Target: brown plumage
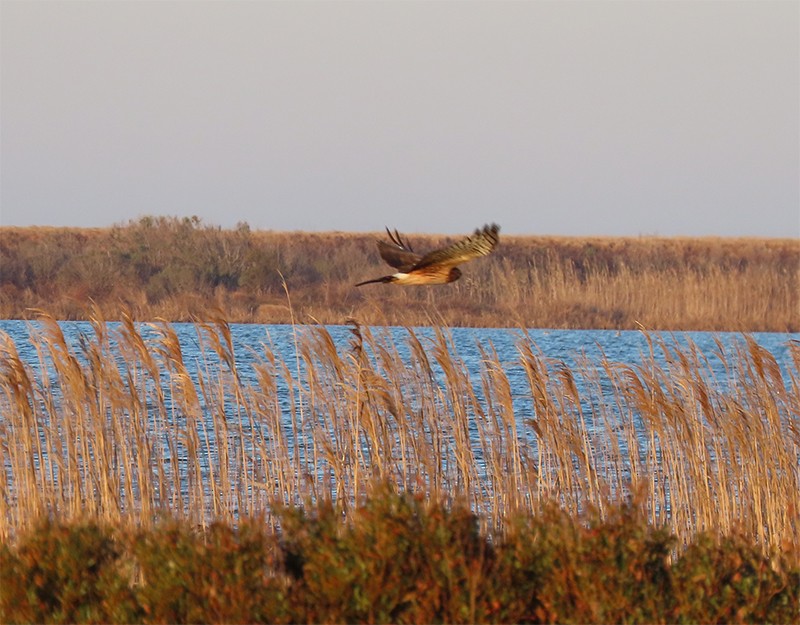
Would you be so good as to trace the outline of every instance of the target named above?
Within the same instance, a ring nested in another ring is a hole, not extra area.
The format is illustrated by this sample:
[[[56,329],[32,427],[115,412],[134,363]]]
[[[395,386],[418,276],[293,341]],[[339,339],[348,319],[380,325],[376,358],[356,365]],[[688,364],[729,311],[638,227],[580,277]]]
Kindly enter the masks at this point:
[[[499,225],[493,224],[476,230],[473,234],[449,246],[431,252],[423,256],[415,253],[407,242],[403,241],[399,233],[387,230],[390,242],[381,241],[377,242],[380,255],[386,263],[399,271],[394,274],[360,282],[356,286],[372,283],[394,283],[404,285],[416,285],[445,284],[459,279],[463,273],[456,266],[469,260],[490,254],[499,242]]]

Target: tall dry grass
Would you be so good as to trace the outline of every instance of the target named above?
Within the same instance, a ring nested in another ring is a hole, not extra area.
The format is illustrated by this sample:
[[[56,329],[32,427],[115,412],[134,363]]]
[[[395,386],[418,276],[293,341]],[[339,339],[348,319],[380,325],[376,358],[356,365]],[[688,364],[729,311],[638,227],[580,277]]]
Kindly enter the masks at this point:
[[[140,319],[187,321],[204,315],[210,302],[223,310],[231,322],[289,323],[292,315],[285,304],[283,282],[292,290],[296,319],[301,322],[341,323],[352,315],[369,324],[428,325],[433,314],[448,326],[512,326],[548,328],[646,328],[679,330],[800,332],[800,241],[796,239],[533,237],[503,235],[496,253],[467,265],[462,280],[439,288],[402,288],[391,285],[352,286],[362,280],[384,274],[390,269],[381,262],[374,242],[385,234],[271,232],[250,230],[244,225],[230,231],[203,225],[198,219],[147,218],[109,229],[0,228],[0,318],[27,318],[30,309],[44,308],[60,319],[84,319],[90,298],[116,319],[129,309]],[[408,238],[422,252],[453,241],[453,237],[414,235]]]
[[[297,358],[283,361],[267,343],[244,371],[226,320],[197,324],[197,341],[202,355],[197,367],[190,367],[174,329],[167,323],[137,325],[126,315],[120,325],[108,325],[96,309],[92,316],[93,334],[71,348],[55,320],[42,314],[31,339],[36,358],[23,358],[8,335],[0,336],[0,539],[34,527],[44,516],[62,519],[91,518],[119,526],[149,526],[163,514],[199,524],[270,514],[272,504],[333,499],[344,513],[371,493],[375,484],[388,481],[439,502],[468,502],[489,528],[502,528],[506,516],[556,501],[569,512],[594,507],[601,512],[631,497],[655,525],[667,527],[686,543],[700,530],[722,535],[744,531],[765,547],[800,556],[800,344],[791,343],[792,369],[784,374],[771,354],[747,337],[731,351],[719,343],[717,356],[728,369],[724,380],[715,380],[706,355],[690,342],[685,348],[667,339],[648,338],[650,352],[639,367],[603,359],[570,367],[541,355],[534,342],[521,333],[515,363],[503,362],[490,344],[481,344],[480,375],[472,377],[445,329],[439,327],[431,339],[407,330],[405,342],[397,345],[388,334],[353,324],[349,345],[337,345],[324,326],[295,328]],[[523,370],[526,387],[511,384],[509,369]]]

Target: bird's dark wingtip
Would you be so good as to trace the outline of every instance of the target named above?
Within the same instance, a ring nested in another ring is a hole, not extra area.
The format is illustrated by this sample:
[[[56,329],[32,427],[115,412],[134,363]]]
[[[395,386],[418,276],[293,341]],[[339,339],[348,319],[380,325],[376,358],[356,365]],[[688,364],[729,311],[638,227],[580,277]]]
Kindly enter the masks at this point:
[[[396,228],[393,232],[387,227],[385,227],[389,240],[395,245],[407,251],[413,252],[412,247],[407,243],[409,242],[403,240],[402,236]]]

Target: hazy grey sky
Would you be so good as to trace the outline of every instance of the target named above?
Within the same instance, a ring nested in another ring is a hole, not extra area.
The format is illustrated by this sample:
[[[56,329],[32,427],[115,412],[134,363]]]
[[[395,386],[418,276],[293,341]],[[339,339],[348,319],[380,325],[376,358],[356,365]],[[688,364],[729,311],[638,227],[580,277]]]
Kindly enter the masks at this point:
[[[2,0],[0,10],[0,225],[106,226],[146,214],[191,215],[227,227],[246,220],[253,228],[373,231],[387,225],[408,232],[462,233],[491,220],[512,234],[800,236],[800,5],[797,1],[381,2],[38,2]]]

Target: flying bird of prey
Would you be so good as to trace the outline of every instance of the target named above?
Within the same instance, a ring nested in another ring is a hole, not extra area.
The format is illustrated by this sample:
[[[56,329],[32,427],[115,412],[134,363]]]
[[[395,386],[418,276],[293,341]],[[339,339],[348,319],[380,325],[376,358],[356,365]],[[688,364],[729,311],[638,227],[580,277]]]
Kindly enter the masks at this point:
[[[423,256],[415,253],[407,242],[403,241],[396,229],[393,233],[387,229],[390,242],[381,241],[377,242],[380,255],[386,263],[399,271],[394,274],[360,282],[356,286],[372,283],[394,283],[402,285],[421,285],[444,284],[458,280],[463,273],[456,266],[477,257],[489,255],[497,245],[499,238],[499,225],[492,224],[476,230],[473,234],[449,246],[431,252]]]

